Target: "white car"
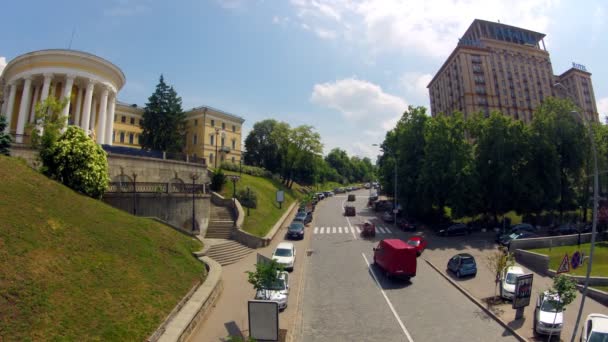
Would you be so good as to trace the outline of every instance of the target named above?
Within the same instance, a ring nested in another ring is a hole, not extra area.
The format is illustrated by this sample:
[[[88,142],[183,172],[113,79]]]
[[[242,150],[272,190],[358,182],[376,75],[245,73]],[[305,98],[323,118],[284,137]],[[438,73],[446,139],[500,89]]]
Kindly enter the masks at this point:
[[[277,282],[268,286],[269,287],[265,289],[261,289],[256,292],[255,299],[261,300],[265,300],[277,302],[280,310],[284,310],[287,306],[288,302],[289,288],[289,276],[287,272],[279,272]]]
[[[539,294],[536,303],[534,321],[535,332],[539,334],[550,334],[558,337],[561,333],[563,325],[563,311],[558,311],[557,304],[561,301],[558,296],[545,291],[544,293]]]
[[[285,242],[280,242],[272,255],[272,259],[276,261],[281,265],[287,270],[292,271],[294,267],[296,255],[296,251],[293,243]]]
[[[593,313],[587,316],[584,326],[582,328],[581,338],[580,341],[583,342],[604,342],[608,341],[608,316],[603,314]]]
[[[518,266],[511,266],[504,270],[501,276],[501,280],[500,289],[501,297],[507,299],[513,299],[517,277],[524,274],[524,272],[522,268]]]

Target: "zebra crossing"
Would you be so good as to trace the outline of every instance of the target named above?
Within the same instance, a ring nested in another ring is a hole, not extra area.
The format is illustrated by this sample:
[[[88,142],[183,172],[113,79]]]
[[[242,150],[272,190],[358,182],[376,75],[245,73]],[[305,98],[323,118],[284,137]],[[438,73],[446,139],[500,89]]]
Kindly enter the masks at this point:
[[[338,227],[334,226],[330,227],[326,227],[322,226],[322,227],[315,226],[313,230],[313,234],[319,235],[326,234],[353,234],[351,233],[360,234],[361,232],[361,228],[357,226],[348,227],[348,226],[344,227],[340,226]],[[376,234],[392,234],[392,230],[388,227],[380,226],[376,226]]]

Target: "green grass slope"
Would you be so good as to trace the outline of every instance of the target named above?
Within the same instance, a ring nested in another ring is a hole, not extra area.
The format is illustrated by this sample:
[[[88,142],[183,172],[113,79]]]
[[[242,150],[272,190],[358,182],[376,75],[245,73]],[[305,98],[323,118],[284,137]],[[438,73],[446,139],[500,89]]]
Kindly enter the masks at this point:
[[[203,275],[205,267],[190,254],[201,247],[200,243],[165,226],[147,219],[137,218],[103,203],[78,194],[68,188],[41,175],[16,159],[0,156],[0,341],[57,340],[143,341],[154,331],[177,303]]]
[[[236,191],[249,188],[257,194],[257,209],[250,209],[250,216],[246,216],[243,225],[244,230],[254,235],[262,237],[266,235],[278,220],[297,197],[296,190],[294,190],[298,187],[295,183],[293,189],[287,189],[279,182],[270,178],[252,176],[243,173],[240,179],[236,184]],[[220,194],[226,198],[232,198],[233,192],[233,183],[228,179]],[[280,209],[276,199],[276,194],[277,190],[285,190],[285,201]],[[226,175],[239,174],[234,172],[224,171]],[[248,209],[243,208],[246,214]]]

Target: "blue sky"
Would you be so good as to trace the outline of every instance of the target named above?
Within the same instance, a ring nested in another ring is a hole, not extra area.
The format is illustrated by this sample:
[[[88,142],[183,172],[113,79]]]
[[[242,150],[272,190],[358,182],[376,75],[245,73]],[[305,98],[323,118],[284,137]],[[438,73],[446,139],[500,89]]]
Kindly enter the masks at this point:
[[[104,57],[120,67],[127,77],[127,83],[119,94],[119,100],[144,106],[162,73],[183,99],[184,110],[205,104],[245,117],[245,133],[256,122],[270,117],[293,125],[310,124],[321,134],[326,154],[332,147],[339,147],[351,154],[375,158],[379,151],[370,145],[380,142],[409,104],[429,107],[427,84],[455,46],[458,39],[475,18],[497,21],[546,33],[545,42],[552,58],[554,73],[559,74],[568,69],[572,62],[584,64],[591,73],[601,119],[608,115],[608,65],[604,60],[608,53],[607,34],[608,4],[602,1],[528,0],[524,1],[478,0],[407,1],[399,0],[181,0],[172,1],[136,0],[75,1],[56,0],[51,2],[38,0],[33,2],[13,1],[3,5],[2,40],[0,47],[0,68],[13,58],[27,52],[49,48],[68,48],[73,29],[75,33],[71,47]]]

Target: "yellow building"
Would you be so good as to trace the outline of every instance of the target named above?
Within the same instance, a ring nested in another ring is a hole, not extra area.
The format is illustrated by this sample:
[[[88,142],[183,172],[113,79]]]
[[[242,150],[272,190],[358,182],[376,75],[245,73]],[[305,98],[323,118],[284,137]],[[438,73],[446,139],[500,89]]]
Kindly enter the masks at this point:
[[[107,60],[85,52],[70,50],[53,49],[32,52],[16,57],[7,64],[0,76],[0,90],[1,114],[6,114],[8,122],[7,131],[13,135],[16,143],[28,143],[27,124],[33,122],[35,105],[50,96],[69,99],[63,114],[68,117],[69,124],[81,127],[99,144],[137,148],[141,148],[141,121],[145,110],[141,107],[117,101],[117,95],[126,82],[125,76],[119,68]],[[205,158],[207,165],[220,165],[223,160],[239,164],[241,157],[242,125],[244,121],[241,117],[210,107],[202,106],[186,111],[187,129],[186,145],[183,152],[192,157]]]

